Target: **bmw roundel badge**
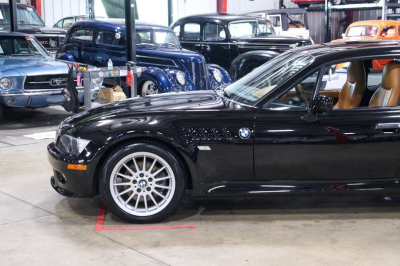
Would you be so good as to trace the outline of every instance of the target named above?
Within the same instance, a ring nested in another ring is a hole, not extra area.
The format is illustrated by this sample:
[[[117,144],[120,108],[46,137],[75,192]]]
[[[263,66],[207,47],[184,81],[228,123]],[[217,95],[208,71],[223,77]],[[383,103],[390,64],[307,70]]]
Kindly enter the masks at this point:
[[[240,129],[239,130],[239,134],[240,138],[244,139],[248,139],[251,135],[251,132],[249,128],[242,128]]]

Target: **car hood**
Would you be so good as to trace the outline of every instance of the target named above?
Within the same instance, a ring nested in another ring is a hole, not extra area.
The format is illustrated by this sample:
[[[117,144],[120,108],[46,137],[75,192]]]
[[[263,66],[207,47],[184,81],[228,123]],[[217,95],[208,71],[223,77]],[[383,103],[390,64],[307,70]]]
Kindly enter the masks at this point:
[[[273,42],[275,42],[283,44],[293,44],[300,43],[309,44],[311,43],[309,38],[298,37],[277,35],[270,35],[272,36],[261,37],[257,37],[244,39],[240,39],[239,42],[251,43],[258,44],[262,44],[268,42],[268,43]]]
[[[67,123],[72,123],[75,125],[82,123],[97,121],[103,121],[108,118],[114,120],[122,119],[127,117],[156,115],[160,116],[182,112],[195,114],[195,113],[215,111],[240,110],[246,109],[248,107],[232,102],[221,95],[222,91],[217,92],[211,91],[194,91],[192,92],[166,93],[144,97],[134,98],[107,104],[76,115],[68,119]]]
[[[21,32],[31,34],[60,34],[65,35],[65,30],[57,28],[53,28],[37,25],[25,25],[19,24],[18,27],[18,31]],[[10,29],[10,25],[8,24],[1,24],[0,26],[0,30],[5,31],[9,31]]]
[[[68,67],[66,63],[59,61],[57,61],[51,58],[45,58],[36,56],[22,57],[0,57],[0,72],[4,72],[7,71],[12,70],[16,71],[22,75],[31,75],[34,73],[38,75],[42,74],[63,73],[68,73]]]
[[[147,55],[162,56],[166,56],[166,54],[168,58],[173,58],[192,57],[201,57],[196,53],[192,51],[186,49],[176,48],[147,48],[137,47],[137,54],[140,55],[142,54]]]

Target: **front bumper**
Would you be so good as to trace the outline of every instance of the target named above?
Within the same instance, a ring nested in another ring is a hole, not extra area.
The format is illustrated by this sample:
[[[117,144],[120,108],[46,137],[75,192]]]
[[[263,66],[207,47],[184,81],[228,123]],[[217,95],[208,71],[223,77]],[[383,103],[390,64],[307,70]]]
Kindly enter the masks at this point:
[[[63,196],[74,197],[94,197],[97,193],[97,180],[94,180],[94,175],[97,163],[93,161],[90,163],[85,163],[87,166],[87,170],[83,171],[72,170],[68,169],[68,164],[80,164],[82,160],[81,156],[73,158],[68,155],[62,154],[54,144],[54,141],[47,146],[48,154],[48,160],[53,169],[53,175],[51,178],[51,184],[54,189]]]
[[[64,101],[63,95],[62,95],[60,90],[54,90],[50,91],[25,92],[21,93],[6,93],[0,94],[0,104],[10,107],[21,107],[34,108],[51,106],[58,105],[62,105]],[[83,103],[84,99],[84,93],[83,88],[78,90],[78,97],[80,102]],[[95,99],[98,95],[99,91],[99,88],[91,89],[91,99]]]

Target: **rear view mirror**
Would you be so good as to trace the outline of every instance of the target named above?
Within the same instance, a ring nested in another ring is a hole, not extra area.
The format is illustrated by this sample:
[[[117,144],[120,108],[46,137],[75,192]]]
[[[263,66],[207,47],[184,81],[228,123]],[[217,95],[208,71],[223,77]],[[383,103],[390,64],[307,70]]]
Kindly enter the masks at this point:
[[[332,97],[325,95],[317,95],[315,99],[315,104],[316,110],[318,113],[323,112],[329,112],[333,110],[333,101]]]

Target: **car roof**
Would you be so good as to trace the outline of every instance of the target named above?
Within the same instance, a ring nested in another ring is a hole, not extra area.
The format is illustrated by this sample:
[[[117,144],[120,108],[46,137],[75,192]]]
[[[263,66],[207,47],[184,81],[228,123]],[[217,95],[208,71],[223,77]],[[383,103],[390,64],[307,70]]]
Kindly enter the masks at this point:
[[[178,21],[191,20],[196,21],[202,21],[217,20],[230,22],[232,21],[250,19],[254,20],[255,19],[260,20],[264,20],[268,21],[265,19],[259,18],[252,16],[244,14],[223,13],[208,13],[204,14],[198,14],[184,17],[178,20]]]
[[[75,23],[73,27],[86,27],[95,28],[110,29],[114,29],[118,27],[123,31],[125,31],[125,19],[96,19],[94,20],[89,20],[79,21]],[[160,25],[137,20],[136,19],[135,24],[136,29],[159,29],[171,31],[171,29],[165,26]]]
[[[366,25],[381,26],[383,27],[391,25],[399,26],[400,24],[400,22],[395,20],[366,20],[362,21],[358,21],[353,23],[349,25],[349,27],[354,26]]]

